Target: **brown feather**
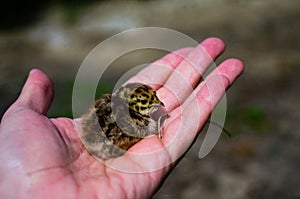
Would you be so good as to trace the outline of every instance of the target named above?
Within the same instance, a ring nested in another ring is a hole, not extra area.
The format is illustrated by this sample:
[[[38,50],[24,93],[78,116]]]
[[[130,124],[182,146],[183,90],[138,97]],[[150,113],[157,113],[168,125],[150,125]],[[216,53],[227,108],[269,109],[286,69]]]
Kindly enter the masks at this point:
[[[155,117],[159,119],[155,119],[151,118],[151,114],[165,105],[157,98],[155,91],[151,88],[145,85],[137,83],[129,84],[122,87],[112,94],[105,94],[95,101],[94,107],[89,110],[82,118],[82,135],[81,137],[82,141],[89,153],[101,159],[105,160],[123,155],[130,147],[145,137],[149,135],[158,133],[160,125],[160,117]]]

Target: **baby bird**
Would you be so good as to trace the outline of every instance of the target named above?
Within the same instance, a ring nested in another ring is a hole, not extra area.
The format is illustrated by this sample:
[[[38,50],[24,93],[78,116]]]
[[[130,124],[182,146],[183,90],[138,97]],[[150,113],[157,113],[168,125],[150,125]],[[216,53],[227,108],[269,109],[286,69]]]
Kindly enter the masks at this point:
[[[163,103],[158,98],[155,91],[149,86],[138,83],[132,83],[124,86],[111,94],[105,94],[95,101],[94,107],[89,110],[81,119],[82,129],[81,139],[85,147],[91,155],[104,160],[121,156],[133,145],[145,137],[152,134],[158,134],[159,138],[161,138],[161,133],[160,128],[166,115]]]

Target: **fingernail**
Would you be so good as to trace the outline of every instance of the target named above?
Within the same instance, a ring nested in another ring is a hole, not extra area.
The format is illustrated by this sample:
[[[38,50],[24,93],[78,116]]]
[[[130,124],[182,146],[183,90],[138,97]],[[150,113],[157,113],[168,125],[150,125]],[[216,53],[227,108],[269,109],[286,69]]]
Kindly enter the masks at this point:
[[[31,76],[38,72],[38,69],[34,69],[36,68],[32,69],[31,69],[29,73],[29,76]]]

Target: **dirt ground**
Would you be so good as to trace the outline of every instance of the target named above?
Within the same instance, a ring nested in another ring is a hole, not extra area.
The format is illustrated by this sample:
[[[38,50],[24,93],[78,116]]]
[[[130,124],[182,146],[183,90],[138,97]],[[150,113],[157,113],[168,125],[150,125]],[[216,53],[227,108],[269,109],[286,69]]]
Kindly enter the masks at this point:
[[[227,93],[227,114],[225,128],[232,133],[233,137],[229,139],[224,136],[209,155],[202,159],[197,158],[203,135],[200,136],[195,144],[174,170],[153,198],[158,199],[180,198],[231,199],[268,199],[278,198],[293,199],[300,198],[300,144],[300,108],[299,104],[300,44],[300,4],[298,0],[281,1],[277,0],[222,0],[202,0],[172,1],[162,0],[160,1],[107,1],[95,2],[82,8],[72,7],[51,6],[40,13],[34,22],[21,28],[0,31],[0,38],[0,113],[0,117],[17,96],[30,68],[39,67],[52,77],[56,91],[56,97],[49,113],[50,117],[72,116],[72,93],[73,83],[80,65],[89,52],[100,42],[113,35],[131,28],[148,26],[170,28],[186,34],[199,42],[205,38],[215,36],[223,39],[226,44],[226,52],[218,59],[217,64],[228,57],[238,57],[245,62],[245,72]],[[163,52],[147,50],[143,52],[134,52],[117,60],[104,74],[102,92],[108,91],[117,80],[132,66],[153,61],[163,55]]]

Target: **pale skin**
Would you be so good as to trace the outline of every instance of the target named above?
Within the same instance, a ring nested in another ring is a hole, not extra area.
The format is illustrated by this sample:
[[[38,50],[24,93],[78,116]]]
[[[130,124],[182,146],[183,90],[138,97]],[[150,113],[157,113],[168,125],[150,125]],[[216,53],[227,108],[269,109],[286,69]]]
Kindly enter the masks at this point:
[[[81,143],[75,123],[81,119],[59,118],[48,118],[46,115],[54,96],[52,83],[48,76],[38,69],[34,69],[30,73],[19,97],[6,112],[2,119],[0,129],[0,198],[146,198],[151,197],[174,166],[174,161],[184,153],[205,123],[211,112],[226,90],[243,71],[243,63],[236,59],[228,59],[223,62],[210,74],[206,77],[205,81],[199,84],[199,80],[213,59],[222,53],[224,49],[224,43],[219,38],[209,38],[200,43],[199,47],[182,49],[173,54],[171,53],[146,68],[129,81],[136,82],[151,83],[154,77],[157,84],[150,85],[156,90],[161,101],[163,101],[169,114],[164,126],[161,140],[156,136],[151,136],[141,141],[132,147],[129,152],[149,151],[159,148],[163,149],[159,156],[148,161],[137,162],[134,158],[126,155],[111,161],[117,163],[124,162],[131,168],[138,167],[150,172],[136,174],[115,170],[90,155]],[[164,65],[166,70],[158,71],[153,69],[158,65]],[[194,65],[183,61],[182,56],[187,57]],[[180,82],[184,80],[192,89],[187,88]],[[180,124],[187,128],[180,128],[180,132],[176,134]],[[194,112],[196,105],[201,112]],[[211,85],[213,89],[208,90],[206,85]],[[220,78],[214,78],[218,73]],[[172,145],[167,146],[172,140]],[[166,164],[170,160],[171,164]]]

